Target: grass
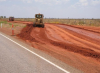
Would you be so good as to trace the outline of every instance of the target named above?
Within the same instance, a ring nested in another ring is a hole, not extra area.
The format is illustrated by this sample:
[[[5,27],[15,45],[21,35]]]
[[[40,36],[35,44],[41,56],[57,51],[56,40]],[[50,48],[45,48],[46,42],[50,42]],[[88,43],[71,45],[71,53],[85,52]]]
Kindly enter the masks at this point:
[[[62,24],[75,25],[89,26],[93,26],[100,27],[100,19],[68,19],[70,18],[65,19],[53,18],[44,18],[44,23],[54,23],[58,24],[58,23]],[[16,21],[29,21],[34,22],[35,19],[33,18],[15,18]],[[7,22],[2,22],[5,23]],[[6,18],[5,20],[7,20]]]
[[[19,25],[15,24],[14,27],[17,27]]]
[[[11,27],[12,24],[6,21],[0,21],[0,25],[1,23],[4,24],[9,24]]]
[[[23,28],[27,27],[25,26],[27,25],[23,26]]]
[[[59,19],[55,18],[44,18],[44,23],[54,23],[59,24],[57,23],[63,24],[76,25],[89,26],[98,26],[96,27],[100,26],[100,19],[61,19],[57,18]],[[35,19],[33,18],[17,18],[14,20],[25,21],[29,21],[34,22]]]
[[[9,23],[10,26],[13,24]]]
[[[12,23],[2,20],[0,20],[0,26],[2,22],[3,26],[3,27],[12,28]],[[25,25],[23,26],[17,24],[19,23],[13,23],[14,27],[14,28],[19,27],[27,27]],[[6,26],[5,27],[5,25],[6,25]]]
[[[7,21],[0,21],[0,25],[2,23],[7,24]]]

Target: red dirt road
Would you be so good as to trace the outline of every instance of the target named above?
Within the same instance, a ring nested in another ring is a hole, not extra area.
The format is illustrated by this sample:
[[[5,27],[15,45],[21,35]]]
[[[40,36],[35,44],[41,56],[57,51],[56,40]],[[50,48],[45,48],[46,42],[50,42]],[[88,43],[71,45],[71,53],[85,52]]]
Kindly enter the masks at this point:
[[[83,26],[85,27],[79,26],[66,25],[58,24],[47,24],[46,22],[45,27],[46,28],[37,27],[33,27],[32,22],[27,22],[21,21],[23,22],[15,21],[13,22],[18,23],[24,23],[28,25],[24,28],[22,30],[17,36],[26,41],[30,43],[31,43],[31,45],[37,49],[39,49],[60,60],[72,66],[85,72],[86,73],[100,73],[100,44],[99,46],[100,42],[100,26],[99,28],[95,27],[89,27]]]

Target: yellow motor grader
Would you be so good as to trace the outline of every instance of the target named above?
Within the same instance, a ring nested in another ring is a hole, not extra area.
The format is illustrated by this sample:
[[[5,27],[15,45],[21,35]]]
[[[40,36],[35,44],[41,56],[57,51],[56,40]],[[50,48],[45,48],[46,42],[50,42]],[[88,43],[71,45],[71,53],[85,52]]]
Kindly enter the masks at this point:
[[[44,18],[43,14],[38,13],[40,14],[35,14],[35,20],[33,24],[34,27],[39,26],[43,28],[44,28],[43,16]]]

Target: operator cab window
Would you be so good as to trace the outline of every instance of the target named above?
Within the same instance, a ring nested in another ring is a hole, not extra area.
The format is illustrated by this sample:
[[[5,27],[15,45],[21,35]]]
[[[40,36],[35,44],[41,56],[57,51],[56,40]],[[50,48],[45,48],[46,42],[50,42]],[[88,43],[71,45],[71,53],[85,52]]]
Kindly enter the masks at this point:
[[[37,18],[42,18],[42,15],[36,15]]]

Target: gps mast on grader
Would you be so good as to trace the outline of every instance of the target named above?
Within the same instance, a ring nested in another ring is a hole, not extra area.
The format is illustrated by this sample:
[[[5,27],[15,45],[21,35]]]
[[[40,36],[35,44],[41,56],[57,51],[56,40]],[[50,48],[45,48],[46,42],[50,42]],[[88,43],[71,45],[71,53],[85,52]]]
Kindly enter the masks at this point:
[[[34,27],[38,26],[42,26],[40,27],[44,28],[43,16],[44,18],[43,14],[38,13],[40,14],[35,14],[35,20],[33,24]]]

